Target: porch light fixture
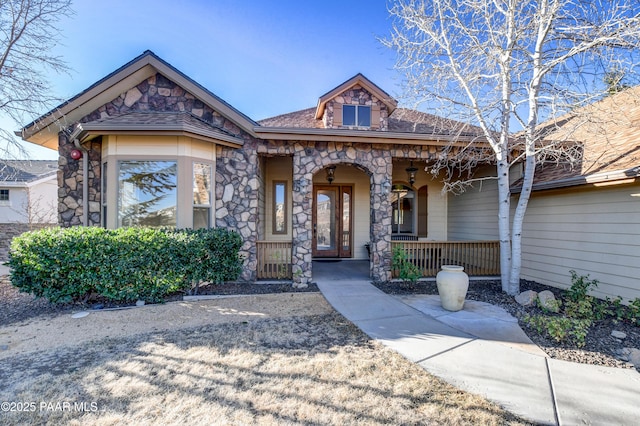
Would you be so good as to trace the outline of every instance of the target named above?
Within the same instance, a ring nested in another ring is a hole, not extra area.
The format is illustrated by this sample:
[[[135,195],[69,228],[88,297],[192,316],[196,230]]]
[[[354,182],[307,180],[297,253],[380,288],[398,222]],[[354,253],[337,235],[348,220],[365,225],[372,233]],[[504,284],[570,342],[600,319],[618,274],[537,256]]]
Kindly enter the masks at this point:
[[[330,185],[334,180],[335,178],[335,173],[336,167],[335,165],[331,165],[326,168],[326,178]]]
[[[410,161],[410,167],[406,168],[406,172],[407,172],[410,185],[414,185],[416,178],[416,173],[418,170],[418,168],[414,167],[413,162],[414,161]]]

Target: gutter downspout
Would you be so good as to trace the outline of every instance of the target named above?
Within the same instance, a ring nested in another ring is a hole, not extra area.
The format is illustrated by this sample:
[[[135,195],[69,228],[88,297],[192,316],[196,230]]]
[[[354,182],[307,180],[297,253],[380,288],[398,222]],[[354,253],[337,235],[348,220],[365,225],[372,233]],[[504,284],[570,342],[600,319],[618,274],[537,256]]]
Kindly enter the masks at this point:
[[[83,183],[82,194],[82,203],[83,207],[82,222],[83,226],[88,226],[88,216],[89,204],[88,200],[89,190],[88,178],[89,160],[88,151],[83,147],[78,139],[79,134],[82,132],[82,128],[79,124],[69,137],[74,144],[76,148],[82,152]]]

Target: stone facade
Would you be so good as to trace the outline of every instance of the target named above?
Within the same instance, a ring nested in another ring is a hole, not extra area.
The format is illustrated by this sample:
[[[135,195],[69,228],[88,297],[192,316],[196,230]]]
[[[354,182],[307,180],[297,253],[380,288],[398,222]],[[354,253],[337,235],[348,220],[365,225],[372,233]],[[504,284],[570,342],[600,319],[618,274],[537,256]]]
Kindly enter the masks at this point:
[[[216,225],[236,230],[242,235],[245,241],[241,253],[246,259],[245,271],[242,278],[248,280],[255,279],[257,230],[259,226],[258,205],[258,189],[263,185],[261,180],[262,172],[257,161],[256,140],[244,132],[236,125],[206,105],[190,93],[160,74],[156,74],[81,119],[80,122],[89,122],[134,111],[138,112],[153,111],[189,112],[209,123],[230,133],[244,138],[246,146],[240,150],[220,146],[216,169]],[[82,225],[82,160],[72,160],[70,154],[75,147],[61,132],[59,139],[59,217],[61,226]],[[90,159],[89,174],[89,225],[101,225],[101,140],[98,138],[83,145],[88,150]]]
[[[335,120],[336,110],[340,108],[344,105],[358,105],[371,106],[372,110],[372,117],[371,130],[388,131],[388,117],[389,115],[387,106],[379,99],[357,84],[352,88],[343,92],[332,100],[328,102],[323,115],[323,123],[326,128],[349,128],[342,124],[342,120],[339,121]]]
[[[58,210],[59,224],[64,227],[82,225],[83,209],[83,159],[75,160],[71,158],[71,153],[76,147],[64,134],[60,132],[59,139],[58,201]],[[83,145],[89,157],[88,177],[89,187],[89,206],[88,226],[101,226],[101,138],[97,138]]]
[[[17,223],[0,223],[0,262],[7,261],[11,242],[13,238],[25,232],[51,227],[56,227],[58,224],[39,224]]]
[[[244,242],[241,253],[246,260],[242,280],[255,281],[257,268],[256,244],[264,235],[265,186],[270,183],[264,181],[264,157],[284,155],[291,156],[293,165],[292,205],[292,269],[296,285],[305,287],[312,279],[312,213],[313,176],[330,165],[348,164],[363,171],[370,177],[370,206],[371,278],[377,282],[391,279],[391,214],[392,160],[398,158],[431,160],[443,155],[437,147],[429,147],[358,143],[257,140],[173,82],[158,74],[151,77],[84,117],[81,121],[86,122],[102,119],[132,111],[187,111],[202,119],[243,139],[245,144],[240,148],[218,146],[216,156],[215,225],[240,232]],[[59,168],[59,215],[62,226],[80,225],[82,221],[82,160],[71,160],[70,153],[76,147],[62,133],[59,138],[60,153]],[[386,105],[361,87],[357,85],[330,100],[323,119],[329,127],[333,126],[333,109],[344,104],[371,105],[379,125],[377,130],[386,131],[388,122],[388,110]],[[101,225],[101,160],[102,140],[97,138],[83,145],[88,150],[89,166],[89,225]]]

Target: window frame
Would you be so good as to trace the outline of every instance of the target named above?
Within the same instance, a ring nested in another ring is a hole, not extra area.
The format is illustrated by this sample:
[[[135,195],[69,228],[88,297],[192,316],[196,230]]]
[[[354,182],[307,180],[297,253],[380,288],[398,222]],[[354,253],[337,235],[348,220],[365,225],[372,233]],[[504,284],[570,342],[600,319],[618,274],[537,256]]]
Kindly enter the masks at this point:
[[[342,104],[342,123],[344,126],[353,127],[370,128],[372,119],[372,109],[371,105]],[[354,120],[353,124],[349,124],[345,123],[345,107],[351,108],[352,106],[354,109]],[[368,116],[368,124],[359,124],[361,115]],[[369,111],[365,114],[362,114],[360,110],[366,109]]]
[[[272,235],[284,235],[288,234],[288,182],[285,180],[274,180],[272,183]],[[283,205],[282,209],[284,218],[283,222],[282,229],[278,229],[277,224],[277,213],[279,204]],[[282,184],[283,199],[281,203],[278,202],[278,186]]]
[[[0,205],[10,205],[11,199],[10,193],[11,193],[10,189],[6,188],[2,188],[4,189],[0,189]],[[6,199],[5,196],[4,196],[6,193]]]
[[[192,185],[195,185],[196,177],[196,165],[206,166],[209,168],[208,179],[208,203],[196,203],[195,196],[195,192],[192,193],[192,229],[200,229],[195,227],[195,210],[208,210],[207,217],[207,225],[206,229],[212,228],[212,222],[213,192],[213,176],[214,168],[212,163],[204,161],[194,160],[192,162]],[[178,192],[181,190],[178,187]]]
[[[147,226],[153,226],[151,225],[138,223],[130,225],[125,225],[122,221],[121,213],[123,198],[122,200],[121,175],[121,168],[123,163],[173,163],[175,170],[175,185],[173,190],[175,198],[174,209],[174,213],[175,223],[171,225],[158,225],[161,227],[178,227],[178,207],[180,202],[180,198],[179,168],[180,168],[178,159],[174,158],[165,158],[161,159],[147,158],[140,159],[130,158],[123,158],[116,161],[116,171],[115,175],[116,189],[116,208],[115,212],[116,228]]]

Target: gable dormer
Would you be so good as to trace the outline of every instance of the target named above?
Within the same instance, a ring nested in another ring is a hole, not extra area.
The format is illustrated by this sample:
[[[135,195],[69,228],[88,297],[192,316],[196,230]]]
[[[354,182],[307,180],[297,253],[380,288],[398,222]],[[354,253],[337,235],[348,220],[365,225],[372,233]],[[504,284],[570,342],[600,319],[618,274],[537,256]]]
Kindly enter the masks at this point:
[[[388,131],[388,118],[396,107],[397,103],[390,95],[359,73],[319,98],[315,118],[322,120],[325,128],[367,130]]]

